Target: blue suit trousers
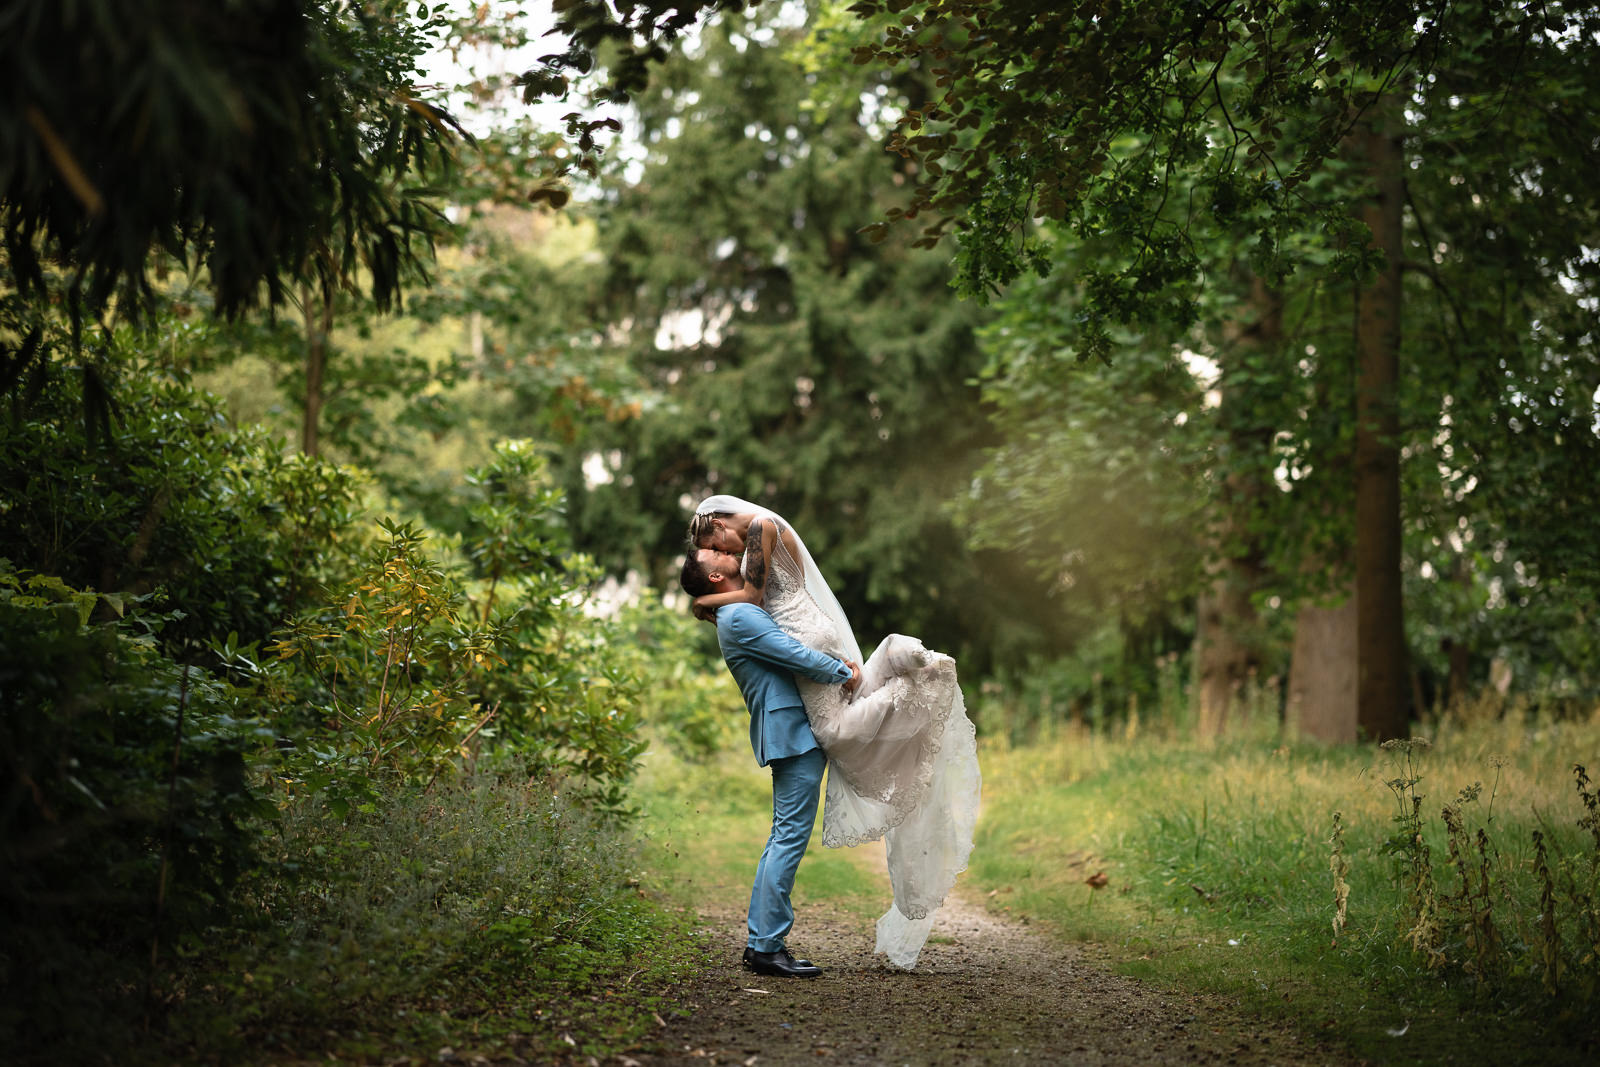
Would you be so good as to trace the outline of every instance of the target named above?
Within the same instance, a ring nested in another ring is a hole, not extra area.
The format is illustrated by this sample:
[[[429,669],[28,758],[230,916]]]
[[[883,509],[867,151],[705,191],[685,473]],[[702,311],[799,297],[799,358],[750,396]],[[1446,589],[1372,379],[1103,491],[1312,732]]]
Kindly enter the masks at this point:
[[[771,833],[756,872],[748,916],[748,947],[761,952],[773,952],[783,948],[794,919],[791,892],[799,864],[805,852],[815,823],[826,759],[821,749],[813,749],[800,755],[770,760],[773,782],[773,820]]]

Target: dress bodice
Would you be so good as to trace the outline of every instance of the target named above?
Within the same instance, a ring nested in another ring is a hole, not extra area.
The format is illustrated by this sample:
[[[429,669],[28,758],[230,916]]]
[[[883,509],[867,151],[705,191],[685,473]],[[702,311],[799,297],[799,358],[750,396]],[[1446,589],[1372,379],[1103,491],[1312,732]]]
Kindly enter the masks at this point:
[[[808,646],[840,658],[847,658],[845,643],[826,613],[806,589],[804,571],[782,546],[781,533],[783,528],[780,523],[778,545],[769,564],[764,606],[781,628]],[[747,555],[744,565],[748,567],[749,559]]]

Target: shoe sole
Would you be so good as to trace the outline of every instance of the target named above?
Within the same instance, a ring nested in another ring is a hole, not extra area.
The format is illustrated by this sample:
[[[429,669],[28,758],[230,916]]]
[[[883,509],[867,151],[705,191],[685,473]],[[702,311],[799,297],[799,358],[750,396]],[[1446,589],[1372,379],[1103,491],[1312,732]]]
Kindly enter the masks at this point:
[[[748,964],[743,964],[743,969],[758,976],[803,979],[811,979],[820,977],[822,973],[820,969],[815,973],[800,974],[777,971],[766,971],[760,970]]]

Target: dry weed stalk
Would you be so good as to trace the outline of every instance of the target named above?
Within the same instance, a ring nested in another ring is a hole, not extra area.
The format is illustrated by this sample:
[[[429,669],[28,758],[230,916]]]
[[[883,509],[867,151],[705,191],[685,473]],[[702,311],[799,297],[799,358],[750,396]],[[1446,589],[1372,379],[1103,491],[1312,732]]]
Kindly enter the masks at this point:
[[[1387,740],[1380,747],[1383,751],[1400,754],[1402,774],[1384,783],[1396,797],[1398,809],[1393,819],[1398,828],[1386,843],[1385,851],[1400,862],[1403,870],[1409,869],[1410,899],[1406,921],[1410,924],[1402,938],[1436,970],[1448,961],[1441,947],[1442,935],[1438,913],[1439,909],[1431,863],[1431,852],[1423,835],[1422,796],[1415,788],[1422,780],[1416,754],[1431,747],[1430,740],[1419,738]]]
[[[1346,923],[1350,888],[1346,880],[1350,867],[1344,851],[1344,830],[1341,811],[1334,811],[1333,816],[1333,831],[1330,841],[1332,848],[1330,866],[1332,873],[1335,911],[1332,923],[1335,944]]]
[[[1553,997],[1557,995],[1560,986],[1561,958],[1561,945],[1555,922],[1555,888],[1549,867],[1543,832],[1536,828],[1532,833],[1535,850],[1535,869],[1540,881],[1539,949],[1541,962],[1543,966],[1543,982],[1546,992]]]
[[[1479,782],[1461,790],[1455,803],[1445,806],[1440,813],[1446,829],[1450,858],[1459,878],[1459,889],[1445,901],[1460,923],[1472,960],[1464,964],[1466,970],[1481,980],[1489,980],[1501,971],[1501,943],[1493,918],[1490,845],[1486,830],[1480,827],[1474,836],[1466,828],[1463,811],[1481,796],[1483,785]],[[1471,857],[1475,843],[1476,871]]]
[[[1576,823],[1589,833],[1592,845],[1587,858],[1587,877],[1582,879],[1572,870],[1580,863],[1562,864],[1568,883],[1568,896],[1573,906],[1584,947],[1577,960],[1588,994],[1592,997],[1600,985],[1600,790],[1591,789],[1586,769],[1582,764],[1573,764],[1576,787],[1586,812]]]
[[[1486,979],[1500,970],[1504,957],[1503,944],[1493,918],[1493,905],[1490,886],[1490,846],[1486,830],[1480,826],[1476,835],[1479,881],[1477,900],[1472,904],[1470,934],[1479,976]]]

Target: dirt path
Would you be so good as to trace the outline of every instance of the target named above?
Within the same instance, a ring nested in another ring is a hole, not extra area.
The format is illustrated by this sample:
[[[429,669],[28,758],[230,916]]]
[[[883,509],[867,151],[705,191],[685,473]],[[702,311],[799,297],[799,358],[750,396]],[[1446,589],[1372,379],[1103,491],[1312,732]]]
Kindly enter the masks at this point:
[[[790,948],[825,968],[822,978],[808,980],[760,978],[741,969],[744,908],[713,900],[699,911],[712,939],[706,972],[680,992],[692,1016],[668,1024],[657,1055],[625,1056],[622,1067],[682,1063],[768,1065],[832,1063],[897,1065],[1012,1064],[1337,1064],[1350,1062],[1333,1049],[1305,1041],[1282,1027],[1243,1016],[1222,998],[1163,993],[1109,971],[1090,946],[1059,943],[1035,928],[992,915],[959,891],[945,905],[914,973],[896,972],[872,954],[873,922],[823,906],[799,905]]]

